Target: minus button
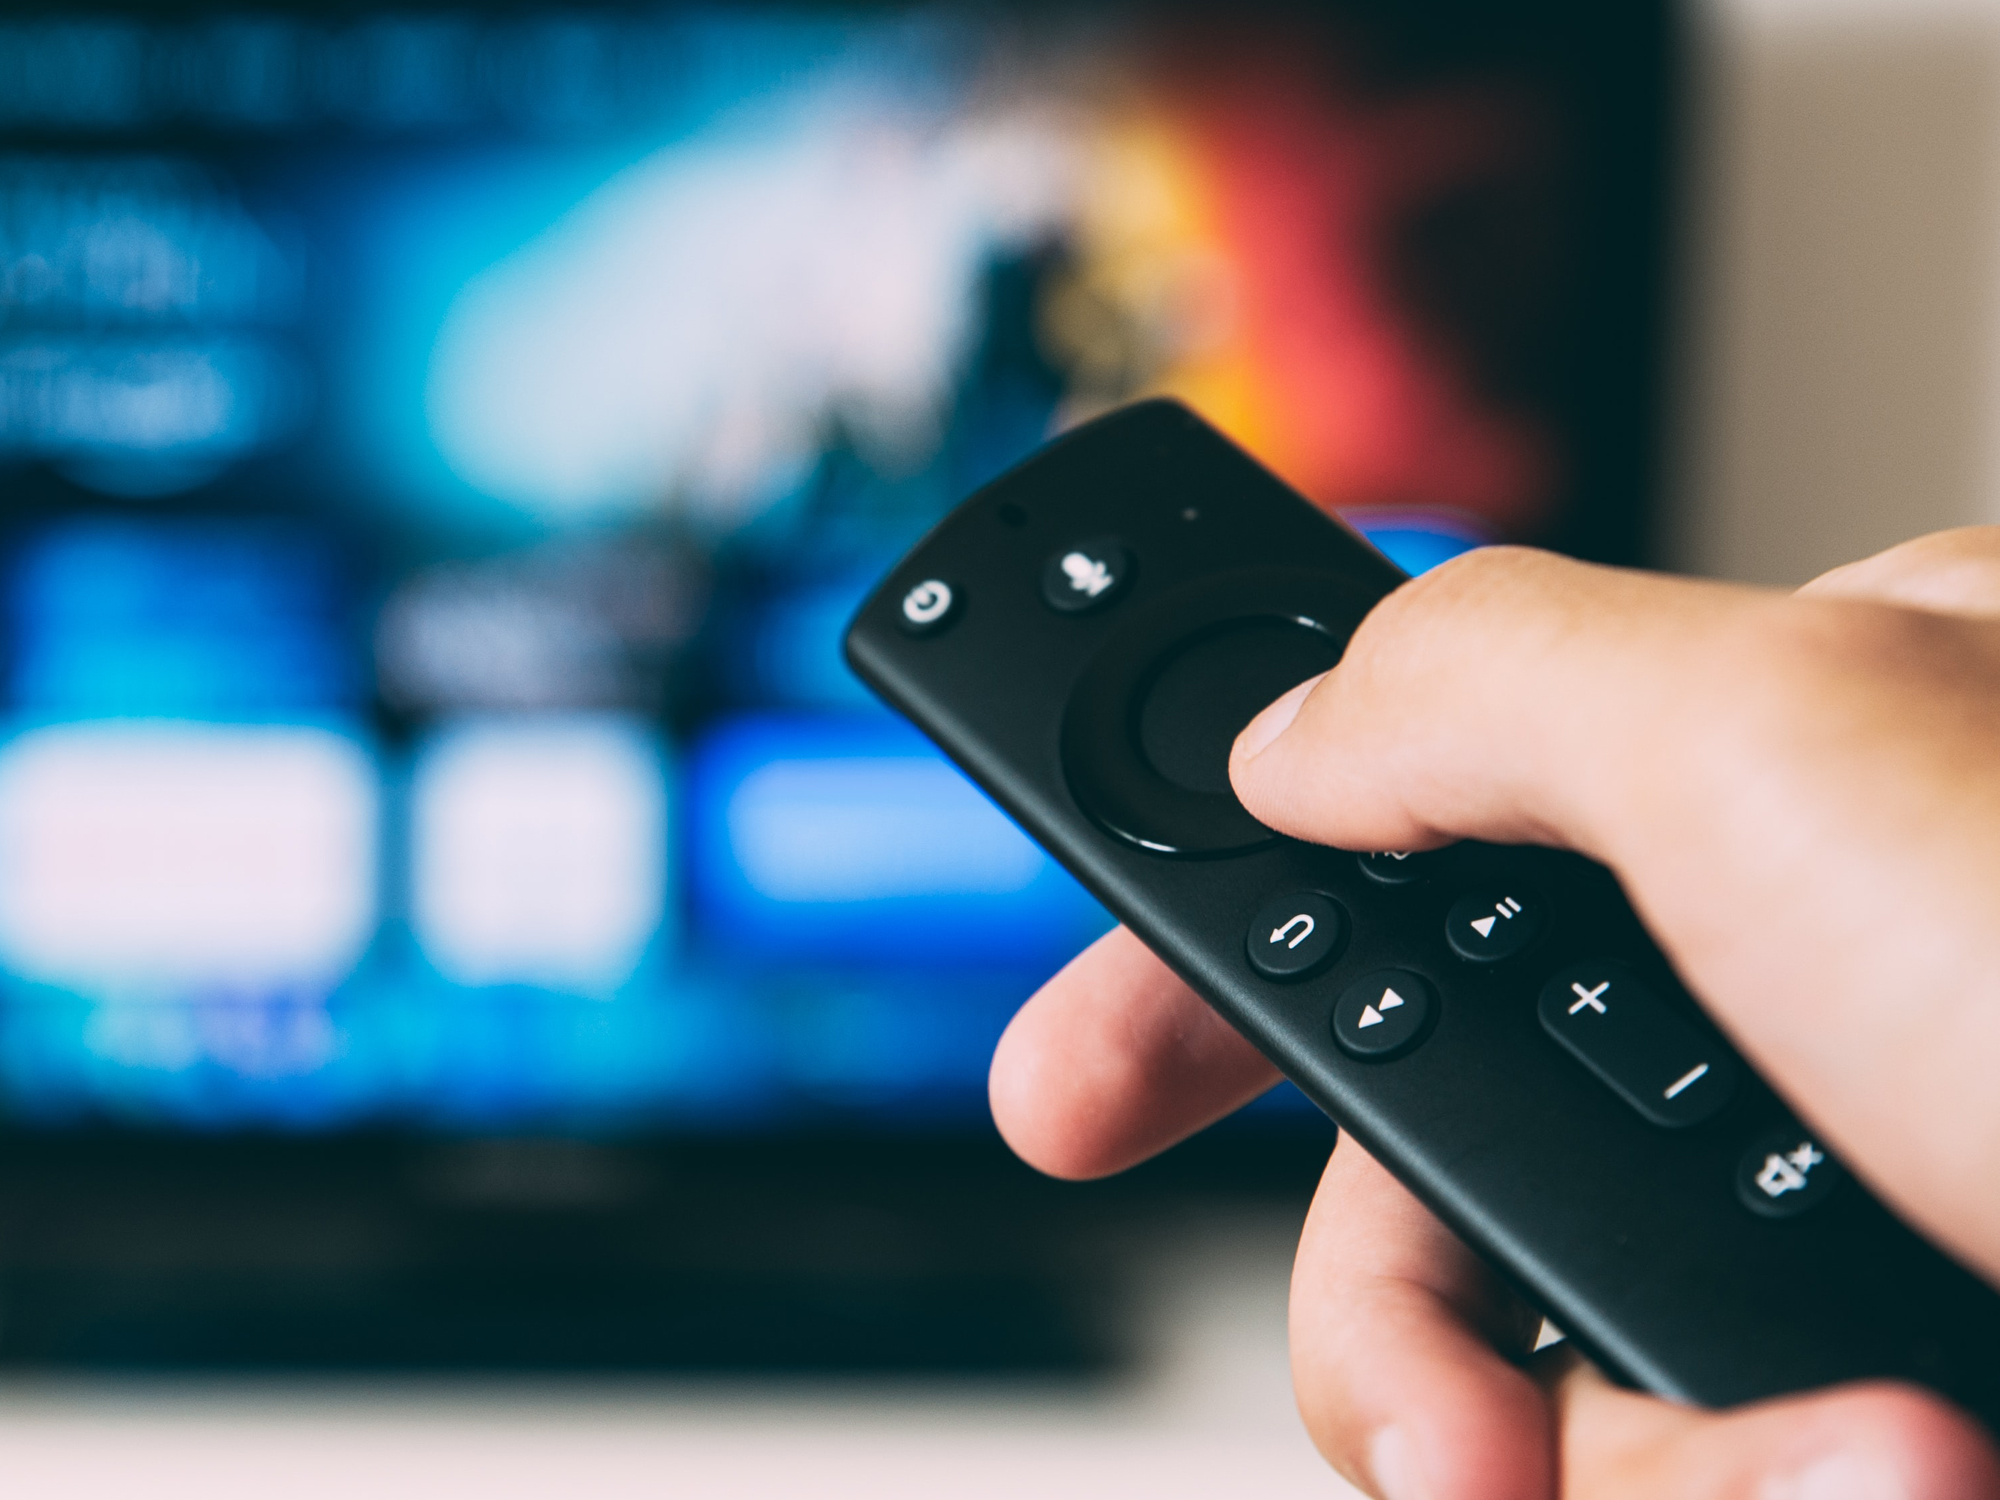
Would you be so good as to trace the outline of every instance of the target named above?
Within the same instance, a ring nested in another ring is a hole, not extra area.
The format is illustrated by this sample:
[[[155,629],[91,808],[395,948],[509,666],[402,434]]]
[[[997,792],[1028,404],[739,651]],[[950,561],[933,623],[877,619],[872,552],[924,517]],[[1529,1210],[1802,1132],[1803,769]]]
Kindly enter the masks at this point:
[[[1568,966],[1553,975],[1542,989],[1537,1010],[1544,1031],[1647,1120],[1664,1127],[1687,1127],[1709,1118],[1725,1107],[1734,1090],[1737,1064],[1700,1025],[1620,963],[1588,959]]]
[[[1710,1072],[1710,1065],[1704,1062],[1686,1073],[1667,1087],[1664,1091],[1663,1097],[1668,1100],[1673,1100]]]

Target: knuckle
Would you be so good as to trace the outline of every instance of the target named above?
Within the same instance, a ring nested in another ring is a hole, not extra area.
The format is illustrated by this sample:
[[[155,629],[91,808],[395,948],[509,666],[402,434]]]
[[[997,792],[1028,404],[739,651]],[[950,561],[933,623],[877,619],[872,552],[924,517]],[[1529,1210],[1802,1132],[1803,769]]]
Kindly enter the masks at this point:
[[[1410,659],[1421,657],[1438,638],[1456,636],[1484,619],[1505,622],[1514,612],[1508,604],[1534,592],[1549,557],[1526,548],[1496,546],[1473,549],[1401,585],[1375,605],[1349,640],[1338,676],[1349,685],[1358,677],[1399,676]]]
[[[1959,618],[1888,605],[1850,601],[1795,600],[1782,603],[1754,623],[1755,637],[1742,642],[1746,658],[1761,665],[1769,687],[1818,693],[1856,684],[1906,684],[1942,676],[1963,683],[1969,668],[1987,676],[1987,669],[1979,659],[1990,655],[1991,627]]]
[[[1891,597],[1911,595],[1941,597],[1961,607],[1994,604],[1995,565],[2000,565],[2000,525],[1978,525],[1945,530],[1913,538],[1868,557],[1837,567],[1805,584],[1802,593]]]
[[[1550,572],[1574,565],[1552,554],[1521,546],[1495,545],[1470,549],[1403,584],[1386,598],[1376,613],[1392,620],[1404,615],[1480,606],[1543,587]]]
[[[1782,611],[1783,626],[1772,637],[1799,661],[1837,667],[1851,663],[1865,666],[1902,659],[1932,648],[1942,621],[1915,611],[1860,601],[1839,601]]]

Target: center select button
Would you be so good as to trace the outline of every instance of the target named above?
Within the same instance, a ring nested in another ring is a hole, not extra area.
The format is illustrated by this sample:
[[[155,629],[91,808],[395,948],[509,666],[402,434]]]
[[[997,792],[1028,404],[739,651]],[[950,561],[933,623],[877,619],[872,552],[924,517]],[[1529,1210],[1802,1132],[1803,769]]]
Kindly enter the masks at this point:
[[[1149,669],[1139,701],[1136,726],[1140,752],[1155,771],[1175,786],[1209,795],[1234,797],[1228,767],[1235,738],[1264,708],[1301,683],[1330,670],[1340,659],[1342,643],[1315,626],[1277,617],[1253,617],[1224,623],[1171,646]]]
[[[1299,982],[1321,971],[1339,955],[1346,938],[1347,921],[1343,909],[1325,895],[1315,892],[1295,892],[1272,898],[1258,910],[1244,939],[1249,965],[1263,977],[1280,982]]]

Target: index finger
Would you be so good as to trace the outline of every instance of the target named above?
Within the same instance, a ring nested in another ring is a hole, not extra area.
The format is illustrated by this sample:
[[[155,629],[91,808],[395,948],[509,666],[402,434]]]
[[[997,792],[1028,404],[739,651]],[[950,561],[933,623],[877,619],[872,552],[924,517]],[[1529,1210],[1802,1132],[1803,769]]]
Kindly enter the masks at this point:
[[[1134,936],[1121,926],[1100,939],[1047,983],[1014,1018],[997,1047],[988,1083],[994,1121],[1011,1148],[1031,1165],[1058,1177],[1080,1178],[1110,1175],[1149,1157],[1238,1108],[1277,1083],[1278,1071]]]

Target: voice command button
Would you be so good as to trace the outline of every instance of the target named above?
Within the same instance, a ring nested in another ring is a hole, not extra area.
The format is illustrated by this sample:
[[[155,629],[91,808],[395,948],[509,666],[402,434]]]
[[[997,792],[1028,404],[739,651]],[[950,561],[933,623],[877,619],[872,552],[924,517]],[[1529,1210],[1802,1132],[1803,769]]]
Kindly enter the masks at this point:
[[[1125,588],[1134,569],[1131,550],[1114,538],[1100,537],[1078,542],[1047,559],[1041,577],[1041,591],[1046,604],[1061,614],[1080,614],[1101,608],[1113,602]]]

